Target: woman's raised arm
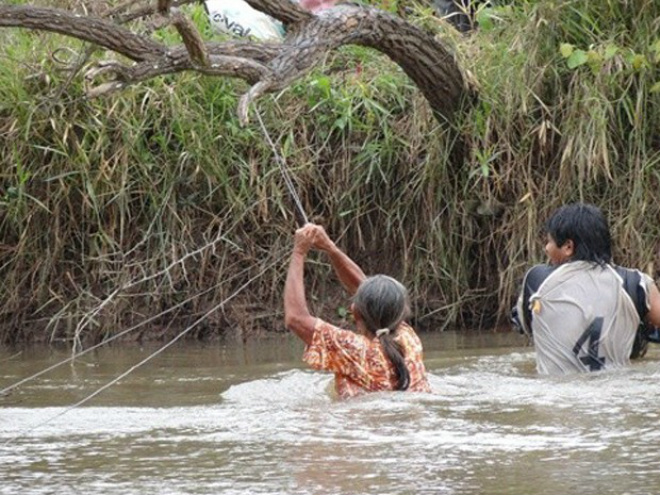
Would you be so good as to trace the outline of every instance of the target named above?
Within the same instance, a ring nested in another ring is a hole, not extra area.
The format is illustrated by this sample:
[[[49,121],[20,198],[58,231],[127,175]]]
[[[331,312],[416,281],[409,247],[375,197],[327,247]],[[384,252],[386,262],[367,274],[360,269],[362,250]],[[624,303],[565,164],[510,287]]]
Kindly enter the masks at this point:
[[[304,266],[305,260],[315,234],[310,223],[296,231],[293,250],[287,274],[284,291],[284,309],[285,325],[307,344],[311,344],[314,333],[316,318],[310,314],[306,300],[304,282]]]
[[[313,225],[315,233],[313,239],[312,246],[327,253],[329,257],[334,270],[343,286],[344,286],[351,296],[356,292],[358,287],[366,277],[362,269],[331,240],[323,227],[317,225]]]

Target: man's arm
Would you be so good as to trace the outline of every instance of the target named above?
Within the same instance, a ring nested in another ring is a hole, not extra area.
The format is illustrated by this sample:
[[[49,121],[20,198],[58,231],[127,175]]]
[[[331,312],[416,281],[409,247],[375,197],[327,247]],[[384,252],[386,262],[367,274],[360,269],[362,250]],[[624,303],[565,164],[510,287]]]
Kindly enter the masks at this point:
[[[647,321],[655,327],[660,327],[660,291],[655,283],[649,283],[649,310],[647,316]]]

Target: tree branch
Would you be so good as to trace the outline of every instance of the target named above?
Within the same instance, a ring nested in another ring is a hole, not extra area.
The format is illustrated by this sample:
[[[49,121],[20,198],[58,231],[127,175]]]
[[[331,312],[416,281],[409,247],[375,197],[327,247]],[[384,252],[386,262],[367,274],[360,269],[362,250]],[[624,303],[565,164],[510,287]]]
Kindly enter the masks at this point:
[[[440,120],[450,120],[462,101],[464,94],[469,93],[469,89],[454,58],[443,45],[432,36],[400,18],[371,7],[342,5],[320,12],[287,38],[280,54],[269,63],[274,77],[268,84],[269,91],[279,91],[317,65],[330,51],[347,44],[361,45],[375,49],[385,54],[400,66],[422,92]],[[239,112],[243,117],[247,114]]]
[[[238,106],[238,112],[239,122],[243,125],[247,125],[249,119],[248,110],[250,103],[254,101],[267,92],[272,91],[272,87],[274,86],[272,79],[263,79],[256,84],[244,95],[240,98]]]
[[[168,74],[172,74],[187,71],[196,71],[206,75],[239,78],[253,84],[265,79],[273,77],[272,72],[268,66],[250,58],[221,54],[209,54],[208,64],[203,66],[198,65],[190,57],[185,47],[179,47],[160,59],[147,61],[128,66],[113,61],[100,63],[98,67],[90,70],[85,77],[90,84],[86,90],[89,97],[105,96],[112,92],[123,89],[127,86]],[[115,81],[104,81],[99,83],[97,88],[93,82],[101,76],[110,77]],[[242,50],[236,50],[239,54]]]
[[[72,37],[89,42],[125,56],[130,59],[137,61],[145,60],[161,56],[167,52],[166,47],[146,37],[139,35],[108,20],[92,17],[84,17],[64,10],[29,6],[10,6],[0,6],[0,27],[19,27],[56,33]]]
[[[129,0],[124,3],[112,9],[103,15],[103,17],[111,17],[118,24],[125,24],[134,20],[151,16],[159,11],[157,3],[155,6],[152,0],[144,0],[141,2],[134,0]],[[200,0],[174,0],[170,2],[170,7],[179,7],[187,4],[200,3]],[[128,12],[125,12],[129,7],[133,9]]]
[[[341,5],[312,14],[289,0],[245,0],[252,6],[288,24],[288,35],[281,44],[249,41],[230,41],[222,43],[205,43],[194,25],[173,7],[197,0],[158,0],[135,5],[127,2],[105,13],[110,19],[81,16],[61,10],[28,6],[0,6],[0,27],[19,27],[54,32],[74,37],[123,55],[136,63],[130,66],[116,61],[101,64],[85,76],[90,82],[88,94],[95,97],[158,76],[189,70],[209,75],[241,78],[254,86],[241,98],[238,111],[242,123],[247,121],[249,104],[264,94],[283,89],[315,67],[330,51],[347,44],[363,45],[382,52],[399,65],[423,93],[439,120],[451,120],[465,96],[470,90],[453,56],[435,37],[400,18],[372,7],[355,5]],[[184,43],[174,47],[163,45],[145,36],[134,33],[116,23],[151,15],[157,16],[174,24]],[[136,7],[129,13],[124,12],[128,7]]]
[[[191,58],[196,64],[204,67],[209,65],[209,55],[199,32],[193,23],[181,13],[177,11],[172,14],[173,23],[182,39]]]
[[[314,14],[304,9],[295,2],[288,0],[245,0],[249,5],[255,9],[264,13],[280,21],[286,25],[292,25],[304,22],[314,17]]]

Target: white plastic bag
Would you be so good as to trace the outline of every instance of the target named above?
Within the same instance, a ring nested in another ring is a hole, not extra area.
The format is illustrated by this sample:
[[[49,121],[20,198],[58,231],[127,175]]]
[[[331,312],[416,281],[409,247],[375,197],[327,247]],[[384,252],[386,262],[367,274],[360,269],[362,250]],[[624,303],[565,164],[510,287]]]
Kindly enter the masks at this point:
[[[263,40],[281,40],[284,36],[284,27],[280,22],[265,14],[254,9],[243,0],[205,0],[205,4],[212,27],[217,31],[240,37],[254,37]]]

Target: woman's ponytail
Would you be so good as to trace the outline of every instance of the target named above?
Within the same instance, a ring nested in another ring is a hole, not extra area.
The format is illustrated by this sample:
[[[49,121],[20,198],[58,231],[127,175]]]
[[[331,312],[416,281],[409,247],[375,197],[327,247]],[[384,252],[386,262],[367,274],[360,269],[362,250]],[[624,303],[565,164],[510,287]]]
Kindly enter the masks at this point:
[[[397,383],[396,390],[400,390],[403,391],[408,389],[410,385],[410,374],[405,362],[405,359],[402,346],[395,340],[395,334],[390,333],[382,334],[379,338],[385,354],[394,365],[397,378]]]
[[[404,286],[393,278],[383,275],[377,275],[368,278],[362,282],[355,295],[353,301],[369,332],[377,336],[380,341],[386,356],[394,366],[397,379],[396,390],[407,390],[410,385],[410,373],[406,365],[404,352],[402,346],[395,340],[397,328],[407,315],[409,306],[407,292]]]

